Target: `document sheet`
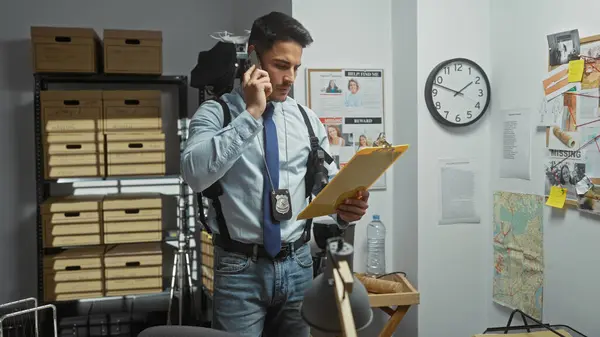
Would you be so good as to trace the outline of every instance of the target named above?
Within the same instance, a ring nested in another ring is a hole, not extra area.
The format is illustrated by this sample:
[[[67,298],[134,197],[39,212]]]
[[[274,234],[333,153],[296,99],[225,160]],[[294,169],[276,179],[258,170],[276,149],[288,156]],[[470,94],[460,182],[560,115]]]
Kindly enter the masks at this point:
[[[476,212],[475,196],[476,186],[476,173],[473,165],[470,160],[451,160],[441,159],[440,164],[441,174],[440,178],[441,200],[441,216],[439,222],[440,225],[464,223],[480,223],[480,217]]]
[[[530,180],[530,160],[531,134],[530,113],[526,110],[508,110],[503,112],[504,116],[503,129],[503,139],[502,143],[503,149],[502,154],[502,158],[500,166],[500,178],[513,178],[526,180]]]

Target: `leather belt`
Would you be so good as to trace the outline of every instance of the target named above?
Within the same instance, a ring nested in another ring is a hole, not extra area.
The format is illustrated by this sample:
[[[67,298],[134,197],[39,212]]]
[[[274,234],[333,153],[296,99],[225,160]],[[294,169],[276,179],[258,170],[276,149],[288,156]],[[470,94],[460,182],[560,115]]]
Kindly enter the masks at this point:
[[[240,241],[231,240],[227,242],[218,234],[214,233],[213,236],[213,243],[226,251],[245,255],[251,257],[255,256],[267,258],[275,260],[284,259],[292,254],[292,252],[302,247],[309,240],[305,240],[304,235],[297,240],[291,243],[282,243],[280,252],[273,258],[267,253],[263,245],[238,242]]]

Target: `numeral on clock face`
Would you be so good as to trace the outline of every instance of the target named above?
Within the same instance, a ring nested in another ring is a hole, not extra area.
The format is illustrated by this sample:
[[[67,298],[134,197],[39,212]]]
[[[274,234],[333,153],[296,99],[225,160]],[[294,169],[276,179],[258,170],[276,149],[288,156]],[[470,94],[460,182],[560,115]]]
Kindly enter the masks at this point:
[[[436,110],[431,112],[437,119],[445,124],[454,125],[465,125],[470,124],[481,117],[487,107],[489,99],[489,83],[485,74],[480,67],[468,60],[462,59],[457,59],[437,67],[435,72],[430,75],[427,85],[430,89],[429,97],[425,97],[428,101],[428,107]]]

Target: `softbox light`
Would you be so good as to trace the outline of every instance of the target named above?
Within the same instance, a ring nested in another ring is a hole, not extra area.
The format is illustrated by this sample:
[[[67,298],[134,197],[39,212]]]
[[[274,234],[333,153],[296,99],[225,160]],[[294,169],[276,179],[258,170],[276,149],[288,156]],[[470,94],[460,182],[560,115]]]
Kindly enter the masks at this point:
[[[238,69],[236,45],[232,43],[218,41],[211,49],[199,53],[197,60],[197,64],[191,72],[190,86],[196,88],[200,89],[207,86],[211,86],[215,94],[220,95],[231,90],[234,84],[235,77],[237,73]]]

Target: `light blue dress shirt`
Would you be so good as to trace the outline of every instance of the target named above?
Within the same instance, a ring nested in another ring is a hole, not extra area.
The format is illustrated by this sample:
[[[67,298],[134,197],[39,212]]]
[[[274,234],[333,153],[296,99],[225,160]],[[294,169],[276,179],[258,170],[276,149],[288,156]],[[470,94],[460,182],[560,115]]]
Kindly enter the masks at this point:
[[[348,107],[361,107],[362,105],[362,96],[360,93],[352,94],[353,93],[348,93],[345,97],[345,106]]]
[[[227,127],[221,128],[224,122],[222,109],[219,103],[211,100],[203,103],[191,119],[187,144],[182,154],[181,164],[183,178],[195,192],[201,192],[220,179],[224,192],[220,199],[225,219],[232,239],[247,243],[262,244],[262,197],[264,161],[264,143],[262,118],[256,119],[247,111],[241,88],[236,88],[231,92],[220,97],[229,105],[232,121]],[[283,242],[292,242],[300,238],[304,230],[305,220],[297,220],[297,216],[308,204],[308,200],[305,196],[305,177],[310,146],[308,130],[295,100],[289,97],[283,102],[274,102],[274,113],[273,117],[277,130],[280,164],[280,182],[278,188],[290,190],[293,217],[288,221],[281,221],[281,237]],[[324,126],[313,111],[303,106],[323,149],[329,153],[329,144]],[[219,232],[214,209],[210,207],[207,219],[208,224],[215,234]],[[337,165],[333,162],[327,166],[330,180],[338,171]]]

